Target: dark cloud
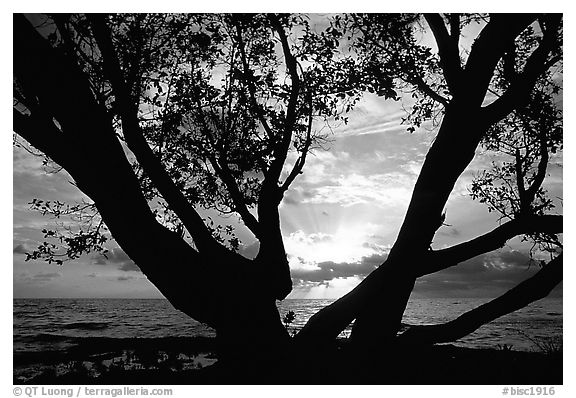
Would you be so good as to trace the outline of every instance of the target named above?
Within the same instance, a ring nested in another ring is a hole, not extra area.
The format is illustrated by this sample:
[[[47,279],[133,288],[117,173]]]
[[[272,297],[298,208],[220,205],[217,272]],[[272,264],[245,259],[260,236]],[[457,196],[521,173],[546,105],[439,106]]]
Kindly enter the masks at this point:
[[[249,245],[241,245],[239,249],[239,254],[249,259],[254,259],[257,255],[259,251],[259,247],[260,245],[258,241],[255,241],[255,242]]]
[[[140,271],[139,267],[135,264],[123,250],[119,248],[115,248],[108,251],[105,256],[99,255],[93,258],[93,264],[100,265],[111,265],[116,266],[119,270],[127,272],[136,272]]]
[[[22,165],[15,164],[15,169],[13,175],[13,193],[14,203],[27,203],[34,198],[40,198],[46,200],[75,201],[81,196],[80,192],[74,185],[70,184],[71,178],[64,170],[57,173],[46,173],[41,171],[41,169],[32,171],[26,170],[15,170]]]
[[[308,282],[317,282],[326,283],[335,278],[345,278],[357,276],[362,277],[366,276],[386,260],[387,255],[375,254],[370,256],[364,257],[358,262],[354,263],[337,263],[330,261],[322,262],[317,264],[317,269],[310,270],[298,269],[293,269],[291,272],[293,278],[301,284]]]
[[[43,284],[55,279],[60,278],[62,274],[55,272],[42,272],[31,275],[27,272],[19,274],[17,278],[19,282],[30,284]]]
[[[129,261],[131,261],[129,257],[122,249],[118,248],[114,249],[112,249],[108,252],[106,254],[106,261],[113,264],[116,263],[121,263]]]
[[[438,231],[438,235],[450,237],[457,237],[461,235],[461,232],[457,229],[453,227],[451,228],[440,228]]]
[[[511,266],[526,266],[531,265],[530,257],[526,254],[518,251],[512,250],[514,251],[510,251],[504,252],[500,254],[499,259],[504,263]]]
[[[298,205],[301,201],[298,193],[294,190],[290,190],[288,191],[287,191],[283,198],[282,203],[286,205]]]
[[[120,282],[128,281],[134,279],[134,277],[132,276],[119,276],[118,278],[117,276],[117,281],[122,281]]]
[[[85,275],[86,277],[91,278],[96,278],[98,275],[96,273],[93,273]]]
[[[27,247],[23,244],[20,244],[13,248],[13,253],[22,254],[26,254],[24,253],[30,252],[30,250],[26,248]]]
[[[42,281],[48,281],[56,278],[60,278],[61,276],[61,274],[59,273],[54,272],[50,273],[38,273],[33,276],[34,281],[35,280]]]
[[[122,263],[122,264],[119,268],[119,270],[127,272],[136,271],[136,272],[140,271],[139,267],[133,262],[131,261],[127,261],[129,262]]]
[[[414,292],[415,296],[434,297],[495,297],[505,292],[535,274],[541,268],[531,260],[527,253],[511,250],[502,250],[497,252],[481,255],[439,272],[419,278],[416,282]],[[295,288],[306,290],[322,285],[329,285],[330,281],[337,278],[358,277],[363,278],[383,263],[387,259],[387,254],[376,254],[369,256],[363,257],[361,261],[354,263],[336,263],[329,261],[317,264],[317,269],[307,270],[294,268],[291,272]],[[561,287],[558,286],[556,295],[561,293]]]
[[[448,297],[465,297],[469,296],[482,297],[492,296],[503,293],[530,277],[541,268],[529,259],[531,258],[525,253],[512,250],[502,250],[497,252],[480,255],[457,265],[431,275],[424,276],[417,281],[414,292],[425,296]]]
[[[329,213],[326,211],[322,211],[321,214],[325,216],[329,216]]]
[[[107,265],[108,263],[105,257],[100,255],[96,257],[95,256],[93,264],[98,265]]]

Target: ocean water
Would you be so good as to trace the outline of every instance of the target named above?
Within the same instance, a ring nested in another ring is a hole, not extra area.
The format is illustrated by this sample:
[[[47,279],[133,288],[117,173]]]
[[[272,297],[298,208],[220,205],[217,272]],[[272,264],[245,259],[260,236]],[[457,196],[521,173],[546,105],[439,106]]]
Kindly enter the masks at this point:
[[[123,339],[144,338],[149,340],[199,336],[215,336],[214,330],[192,319],[173,308],[167,300],[155,299],[13,299],[13,354],[65,351],[81,343],[86,343],[95,338]],[[513,350],[538,351],[550,344],[562,344],[562,299],[547,298],[483,326],[472,334],[455,342],[456,345],[473,348],[497,348],[504,345],[512,346]],[[482,299],[450,299],[414,299],[410,301],[404,316],[403,323],[411,325],[433,324],[446,322],[486,301]],[[293,310],[296,316],[289,329],[293,330],[302,327],[315,312],[332,302],[332,300],[304,300],[286,300],[279,305],[281,316]],[[349,327],[341,334],[346,337],[351,332]],[[250,327],[250,319],[248,314],[245,327]]]

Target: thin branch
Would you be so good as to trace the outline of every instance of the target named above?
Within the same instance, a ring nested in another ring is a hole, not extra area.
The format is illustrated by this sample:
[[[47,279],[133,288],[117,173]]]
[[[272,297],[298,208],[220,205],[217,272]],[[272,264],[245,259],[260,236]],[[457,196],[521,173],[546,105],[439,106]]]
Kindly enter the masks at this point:
[[[410,74],[405,72],[405,77],[400,78],[410,84],[414,85],[421,91],[446,107],[449,103],[449,99],[441,95],[432,89],[429,84],[427,84],[421,76],[417,74]],[[382,52],[387,53],[389,50],[378,41],[371,41],[371,44],[380,49]],[[370,37],[366,30],[360,27],[360,31],[365,35],[363,36]]]
[[[531,185],[526,191],[526,196],[530,203],[533,201],[545,178],[549,159],[548,149],[546,140],[546,136],[544,132],[541,132],[540,137],[540,159],[536,175]]]
[[[225,159],[221,159],[218,162],[214,157],[210,156],[210,161],[216,173],[224,183],[234,204],[233,211],[238,213],[247,227],[252,231],[257,238],[261,236],[261,229],[258,221],[254,215],[249,210],[246,204],[243,196],[227,164]]]
[[[272,22],[279,37],[282,47],[286,64],[291,81],[291,88],[284,123],[284,127],[281,139],[274,149],[274,158],[271,163],[268,172],[264,181],[265,191],[271,190],[277,192],[277,185],[287,154],[291,142],[293,130],[297,117],[297,107],[300,90],[301,82],[298,72],[297,59],[292,55],[286,34],[280,22],[276,16],[271,16]],[[280,196],[274,199],[279,202]]]
[[[441,103],[445,107],[449,105],[449,99],[441,95],[435,91],[425,82],[421,76],[417,75],[413,76],[408,76],[406,79],[408,82],[413,84],[425,94],[427,95],[437,102]]]
[[[525,174],[522,167],[522,159],[521,154],[519,149],[516,149],[515,154],[515,166],[516,180],[520,205],[519,203],[520,213],[524,215],[527,209],[528,209],[531,202],[527,200],[525,187],[524,180]],[[508,179],[503,179],[506,181]]]
[[[426,14],[425,18],[432,31],[436,41],[440,58],[440,64],[443,70],[445,79],[448,85],[450,91],[453,96],[457,96],[461,87],[460,83],[462,72],[458,43],[459,39],[459,19],[455,21],[456,16],[451,16],[451,27],[452,31],[449,35],[443,19],[439,14]],[[458,29],[454,26],[457,25]]]
[[[312,101],[310,96],[309,103],[309,107],[308,124],[305,141],[303,146],[301,155],[296,161],[291,171],[286,180],[282,186],[282,191],[285,192],[289,187],[298,175],[302,173],[302,170],[305,164],[306,158],[311,146],[312,140],[311,131],[312,129],[313,115]]]

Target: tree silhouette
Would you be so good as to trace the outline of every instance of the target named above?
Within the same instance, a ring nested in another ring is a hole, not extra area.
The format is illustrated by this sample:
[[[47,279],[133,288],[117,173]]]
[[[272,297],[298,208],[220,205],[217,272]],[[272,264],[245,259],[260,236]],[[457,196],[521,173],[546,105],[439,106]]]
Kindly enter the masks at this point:
[[[47,242],[27,258],[61,262],[91,251],[104,252],[108,233],[178,310],[215,328],[226,353],[258,350],[272,358],[293,344],[308,346],[331,341],[353,321],[351,340],[354,347],[384,350],[395,342],[430,343],[457,339],[487,322],[544,296],[562,280],[560,246],[562,216],[551,214],[553,204],[542,187],[550,153],[562,149],[562,118],[555,101],[562,60],[562,15],[336,15],[324,31],[314,32],[305,16],[261,14],[255,15],[59,15],[14,17],[14,132],[67,171],[92,202],[76,206],[36,200],[31,205],[45,214],[76,215],[83,228],[66,232],[44,230],[46,238],[58,238],[66,250]],[[345,115],[366,91],[397,100],[400,93],[410,93],[415,100],[407,119],[414,127],[432,119],[438,131],[415,185],[405,219],[386,261],[349,293],[315,314],[293,340],[289,338],[275,305],[292,291],[292,283],[280,227],[279,208],[285,193],[304,168],[308,152],[323,146],[328,137],[315,127],[320,123],[346,122]],[[551,253],[552,259],[539,273],[496,300],[444,325],[416,328],[398,336],[400,322],[416,279],[498,248],[520,234]],[[508,220],[489,233],[455,246],[432,251],[430,242],[443,222],[446,202],[455,183],[481,146],[508,158],[477,176],[471,188],[472,195]],[[231,227],[201,219],[200,208],[224,214],[236,214],[259,242],[259,253],[253,261],[241,256]],[[475,24],[481,28],[469,52],[459,47],[462,30]],[[437,52],[417,41],[422,29],[432,31]],[[246,307],[250,309],[252,328],[241,327]],[[290,151],[295,153],[295,163],[286,162]]]

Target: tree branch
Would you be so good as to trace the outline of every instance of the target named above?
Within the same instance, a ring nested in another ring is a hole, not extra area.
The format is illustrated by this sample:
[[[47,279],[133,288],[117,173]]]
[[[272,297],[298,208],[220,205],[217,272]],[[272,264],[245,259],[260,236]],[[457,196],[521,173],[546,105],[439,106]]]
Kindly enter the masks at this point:
[[[301,155],[296,161],[291,171],[286,180],[282,186],[282,191],[285,192],[289,187],[298,175],[301,174],[305,163],[308,151],[309,151],[312,140],[311,134],[313,118],[312,113],[313,111],[311,97],[309,100],[309,106],[310,106],[308,118],[308,124],[305,141],[303,146]]]
[[[243,80],[248,87],[252,107],[264,129],[269,139],[273,140],[275,135],[268,123],[261,108],[256,101],[256,96],[253,78],[253,73],[249,66],[245,51],[245,46],[242,35],[240,24],[236,21],[235,25],[237,34],[237,39],[244,72],[244,78]]]
[[[65,163],[66,154],[70,149],[68,143],[52,121],[45,118],[38,117],[35,112],[30,115],[25,115],[14,109],[13,112],[13,131],[25,139],[44,154],[48,156],[57,163],[61,165]]]
[[[449,105],[449,100],[432,89],[424,80],[420,75],[416,73],[412,74],[405,72],[405,77],[400,78],[408,83],[414,85],[425,94],[431,97],[431,98],[445,106]],[[371,40],[370,43],[380,49],[381,51],[386,53],[388,50],[382,43],[376,40]],[[370,37],[366,30],[360,27],[360,31],[364,34],[365,37]]]
[[[245,224],[256,237],[259,238],[262,232],[258,221],[249,210],[234,178],[225,160],[217,161],[214,157],[210,156],[210,161],[216,172],[226,186],[234,205],[233,210],[239,214]]]
[[[206,117],[204,113],[199,99],[197,99],[197,109],[201,116],[203,127],[206,132],[206,136],[210,142],[210,144],[219,155],[218,159],[213,153],[207,155],[209,161],[217,175],[225,185],[232,200],[234,208],[231,210],[238,213],[246,225],[253,233],[258,238],[261,234],[261,229],[258,220],[250,212],[246,204],[243,196],[237,184],[227,163],[226,154],[226,149],[219,146],[206,121]]]
[[[428,275],[453,266],[481,254],[495,250],[503,246],[510,239],[518,235],[535,232],[558,233],[562,233],[563,227],[563,216],[553,215],[537,216],[533,215],[516,219],[505,223],[491,231],[483,235],[469,241],[444,249],[430,252],[428,256],[417,270],[417,277]]]
[[[78,66],[73,62],[59,62],[65,56],[62,51],[52,48],[23,15],[14,14],[14,31],[22,36],[14,39],[19,45],[14,47],[14,73],[16,80],[22,88],[26,96],[28,106],[33,103],[35,108],[42,108],[42,117],[55,118],[62,127],[62,131],[75,131],[70,126],[76,126],[95,117],[99,118],[106,113],[95,103],[93,95]],[[70,92],[64,93],[55,82],[65,79],[70,83]],[[61,103],[69,103],[68,107],[60,107]],[[76,101],[70,101],[70,94]],[[42,70],[38,66],[42,64]],[[34,117],[40,117],[37,113]]]
[[[425,82],[421,76],[416,75],[414,76],[410,76],[406,79],[408,82],[413,84],[425,94],[427,95],[437,102],[441,103],[445,107],[449,105],[449,100],[435,91]]]
[[[536,19],[536,15],[532,14],[514,14],[514,16],[502,14],[492,14],[488,23],[483,29],[472,46],[464,71],[463,78],[469,83],[466,87],[466,91],[462,93],[475,105],[480,106],[484,100],[488,88],[496,67],[502,57],[514,44],[514,39]]]
[[[531,185],[526,191],[526,197],[530,204],[533,201],[545,178],[549,159],[548,149],[545,134],[541,131],[540,138],[540,159],[537,170],[536,175]]]
[[[450,37],[454,40],[455,40],[457,45],[460,35],[461,32],[460,27],[460,14],[456,13],[451,13],[453,14],[449,14],[448,18],[450,26]]]
[[[516,182],[517,184],[520,214],[527,214],[527,211],[532,200],[527,200],[526,191],[524,181],[525,174],[522,167],[522,159],[521,154],[519,149],[516,149],[515,154],[515,164]]]
[[[440,63],[444,72],[444,76],[450,91],[453,96],[457,96],[461,87],[460,81],[462,73],[461,62],[458,45],[459,39],[459,18],[457,23],[458,29],[455,28],[454,16],[451,16],[451,33],[449,34],[442,18],[439,14],[426,14],[425,18],[431,29],[436,41],[440,58]]]
[[[411,328],[398,337],[398,341],[405,344],[430,344],[450,342],[463,337],[473,332],[483,325],[502,316],[522,308],[531,303],[547,296],[553,288],[562,281],[562,267],[563,257],[561,253],[532,277],[524,281],[501,296],[462,315],[454,320],[444,324],[436,325],[416,326]]]
[[[193,238],[198,250],[209,252],[213,250],[228,250],[214,239],[201,218],[174,183],[149,146],[140,128],[138,118],[138,106],[137,99],[133,98],[123,76],[119,61],[112,42],[110,30],[103,15],[91,14],[89,17],[96,41],[102,53],[104,64],[104,69],[110,80],[115,94],[122,123],[122,130],[129,148],[135,155],[138,161],[147,174],[155,184],[161,194],[180,219]]]
[[[280,22],[276,16],[271,16],[272,22],[279,37],[281,43],[286,64],[291,81],[291,88],[284,123],[282,135],[281,139],[274,149],[274,158],[271,163],[263,184],[264,193],[272,191],[277,194],[278,190],[277,184],[282,171],[283,166],[286,159],[289,147],[291,142],[293,130],[297,117],[297,106],[301,83],[298,71],[296,58],[292,55],[286,34]],[[279,203],[282,195],[270,195],[273,200]]]
[[[484,108],[485,117],[489,119],[491,124],[500,120],[514,110],[519,108],[529,100],[531,92],[539,77],[555,63],[562,58],[558,56],[549,57],[556,47],[561,45],[559,34],[559,27],[561,23],[561,15],[554,15],[549,17],[552,26],[548,27],[544,33],[543,38],[539,45],[529,57],[522,72],[512,81],[506,92],[491,104]]]

